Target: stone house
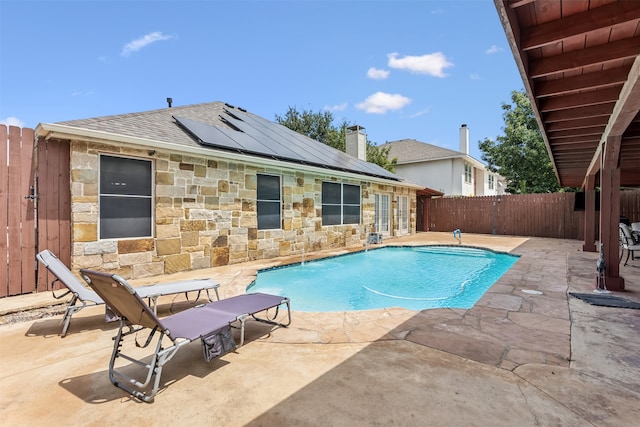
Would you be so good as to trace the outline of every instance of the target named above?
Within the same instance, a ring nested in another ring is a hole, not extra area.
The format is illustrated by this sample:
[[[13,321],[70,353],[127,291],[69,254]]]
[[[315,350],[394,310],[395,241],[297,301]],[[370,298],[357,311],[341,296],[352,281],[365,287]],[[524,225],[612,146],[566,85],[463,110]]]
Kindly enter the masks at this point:
[[[365,243],[368,233],[374,230],[388,237],[416,232],[416,191],[419,187],[376,165],[364,161],[364,154],[357,152],[367,139],[360,127],[349,129],[347,144],[356,156],[348,155],[239,108],[220,102],[214,102],[134,113],[54,123],[40,123],[36,129],[36,137],[50,142],[65,141],[70,145],[71,230],[71,269],[92,268],[115,272],[126,278],[138,278],[348,246]]]

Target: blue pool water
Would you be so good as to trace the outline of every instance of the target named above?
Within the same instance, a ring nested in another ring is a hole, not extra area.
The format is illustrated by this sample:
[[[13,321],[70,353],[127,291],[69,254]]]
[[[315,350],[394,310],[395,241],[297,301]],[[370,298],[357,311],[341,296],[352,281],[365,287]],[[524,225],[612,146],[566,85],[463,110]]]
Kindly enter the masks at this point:
[[[255,281],[248,287],[247,292],[261,292],[290,297],[293,310],[313,312],[327,312],[361,310],[396,307],[418,310],[433,308],[471,308],[481,297],[517,260],[517,256],[469,247],[429,246],[414,247],[387,247],[288,266],[259,271]]]

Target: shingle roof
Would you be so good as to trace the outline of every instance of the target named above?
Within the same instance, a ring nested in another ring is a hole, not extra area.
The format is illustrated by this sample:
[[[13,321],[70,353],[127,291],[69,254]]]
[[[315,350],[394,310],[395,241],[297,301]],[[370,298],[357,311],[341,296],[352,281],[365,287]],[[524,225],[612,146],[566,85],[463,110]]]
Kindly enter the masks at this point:
[[[143,139],[187,146],[246,153],[294,163],[311,165],[399,181],[400,177],[377,165],[357,159],[320,142],[299,134],[281,125],[221,102],[214,102],[140,112],[61,122],[57,123],[69,127],[94,130]]]
[[[404,139],[385,143],[384,147],[390,147],[389,158],[397,158],[399,164],[433,160],[446,158],[461,157],[466,155],[464,153],[421,142],[414,139]]]

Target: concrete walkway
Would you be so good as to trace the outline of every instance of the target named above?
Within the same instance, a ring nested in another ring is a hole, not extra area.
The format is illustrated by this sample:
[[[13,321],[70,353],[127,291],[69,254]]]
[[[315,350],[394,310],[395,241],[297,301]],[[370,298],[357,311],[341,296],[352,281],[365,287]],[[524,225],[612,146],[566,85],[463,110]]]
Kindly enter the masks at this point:
[[[246,345],[207,365],[197,343],[186,347],[164,368],[162,389],[152,404],[140,403],[109,383],[107,367],[116,325],[104,323],[101,307],[86,309],[74,317],[66,338],[59,338],[61,316],[0,325],[0,416],[4,425],[105,425],[134,424],[157,425],[196,424],[230,426],[351,426],[380,425],[419,426],[463,425],[468,426],[632,426],[640,420],[640,310],[597,307],[567,295],[567,291],[593,293],[597,254],[581,252],[582,241],[463,234],[463,244],[514,253],[522,257],[470,310],[438,309],[419,312],[397,309],[336,313],[306,313],[294,311],[291,327],[271,330],[260,324],[248,325]],[[195,277],[213,277],[221,283],[221,297],[242,293],[259,268],[299,261],[297,256],[165,276],[162,280]],[[24,307],[40,307],[54,302],[49,293],[0,299],[0,313],[7,320],[12,312]],[[621,268],[628,292],[615,294],[640,303],[640,260]],[[450,233],[421,233],[415,236],[386,240],[385,244],[456,244]],[[179,298],[161,300],[161,315],[189,306]],[[306,259],[363,249],[351,248],[308,255]],[[135,281],[135,285],[151,284],[155,278]]]

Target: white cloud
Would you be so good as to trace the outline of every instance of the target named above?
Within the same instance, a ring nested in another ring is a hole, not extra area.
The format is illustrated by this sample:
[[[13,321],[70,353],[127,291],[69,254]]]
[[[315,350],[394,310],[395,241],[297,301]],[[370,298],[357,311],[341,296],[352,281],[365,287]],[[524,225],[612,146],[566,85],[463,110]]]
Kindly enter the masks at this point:
[[[485,51],[486,54],[494,54],[503,51],[504,49],[498,46],[494,45],[493,44],[490,48]]]
[[[411,99],[398,94],[390,94],[382,92],[376,92],[375,94],[371,95],[362,102],[363,103],[356,104],[356,109],[363,110],[368,113],[379,114],[383,114],[391,110],[397,110],[402,108],[410,103]]]
[[[5,119],[0,119],[0,124],[3,124],[9,126],[25,127],[25,123],[19,119],[15,117],[8,117]]]
[[[443,53],[439,52],[435,52],[435,53],[418,56],[405,56],[401,58],[398,58],[398,53],[392,53],[388,55],[389,60],[388,64],[391,68],[404,69],[416,74],[427,74],[436,77],[446,77],[444,71],[445,69],[453,66],[453,64],[447,59]]]
[[[165,35],[160,32],[154,32],[143,36],[143,37],[134,40],[126,44],[121,52],[121,56],[128,56],[132,53],[137,51],[155,42],[159,41],[168,40],[173,37]]]
[[[481,79],[479,75],[474,73],[473,73],[469,76],[471,80],[479,80]]]
[[[345,102],[344,103],[331,106],[326,106],[325,105],[324,110],[331,111],[345,111],[347,108],[349,103]]]
[[[371,79],[378,80],[382,80],[387,79],[390,74],[390,71],[381,69],[378,69],[374,67],[371,67],[367,72],[367,77]]]

